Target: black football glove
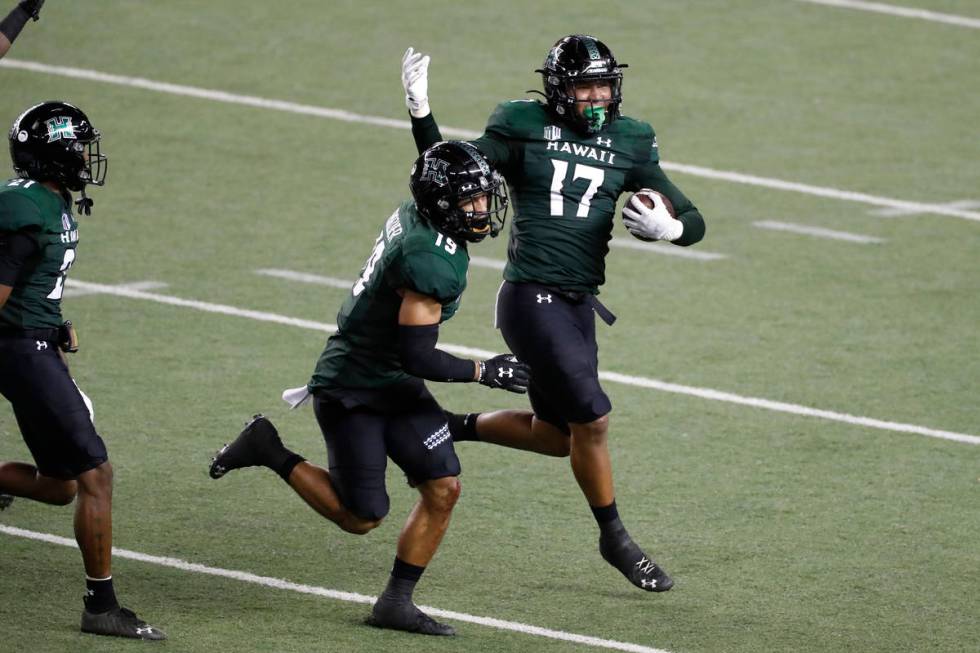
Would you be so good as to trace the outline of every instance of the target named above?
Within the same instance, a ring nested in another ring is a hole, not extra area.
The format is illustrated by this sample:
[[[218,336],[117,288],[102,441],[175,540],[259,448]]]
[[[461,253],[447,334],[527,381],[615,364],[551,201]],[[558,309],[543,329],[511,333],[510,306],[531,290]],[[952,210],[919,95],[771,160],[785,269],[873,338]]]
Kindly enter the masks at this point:
[[[19,3],[20,8],[31,17],[35,21],[39,20],[39,13],[43,5],[45,0],[24,0]]]
[[[497,388],[520,394],[526,393],[530,378],[530,369],[511,354],[501,354],[480,362],[480,376],[478,382],[491,388]]]

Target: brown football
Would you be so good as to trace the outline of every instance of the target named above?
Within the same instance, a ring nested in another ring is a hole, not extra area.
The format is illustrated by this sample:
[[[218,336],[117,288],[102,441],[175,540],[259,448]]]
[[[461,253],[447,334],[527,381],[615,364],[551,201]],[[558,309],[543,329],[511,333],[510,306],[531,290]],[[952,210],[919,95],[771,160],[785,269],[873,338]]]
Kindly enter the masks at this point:
[[[653,208],[654,202],[650,195],[659,195],[662,199],[668,211],[672,217],[677,217],[671,202],[666,196],[651,189],[642,189],[634,193],[646,207]],[[627,203],[632,199],[631,197]]]

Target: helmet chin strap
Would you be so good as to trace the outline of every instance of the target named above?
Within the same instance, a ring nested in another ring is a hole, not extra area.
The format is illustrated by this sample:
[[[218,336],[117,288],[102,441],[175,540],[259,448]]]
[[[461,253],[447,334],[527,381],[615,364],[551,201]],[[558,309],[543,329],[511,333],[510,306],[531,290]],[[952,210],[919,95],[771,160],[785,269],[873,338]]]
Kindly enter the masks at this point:
[[[91,215],[91,210],[94,204],[94,201],[86,195],[84,188],[81,191],[81,198],[75,201],[79,215],[80,214]]]

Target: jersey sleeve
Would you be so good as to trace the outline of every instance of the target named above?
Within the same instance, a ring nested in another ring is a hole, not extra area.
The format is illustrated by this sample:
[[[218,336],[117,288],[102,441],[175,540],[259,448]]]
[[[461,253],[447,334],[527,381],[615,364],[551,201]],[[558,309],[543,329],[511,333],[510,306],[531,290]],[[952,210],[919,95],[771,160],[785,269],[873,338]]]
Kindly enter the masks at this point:
[[[12,232],[24,230],[40,230],[43,226],[43,219],[41,211],[37,204],[30,198],[16,192],[5,192],[0,195],[0,231]]]
[[[426,251],[415,251],[404,254],[398,280],[401,286],[435,299],[444,304],[458,298],[464,289],[462,281],[451,263],[437,253]]]

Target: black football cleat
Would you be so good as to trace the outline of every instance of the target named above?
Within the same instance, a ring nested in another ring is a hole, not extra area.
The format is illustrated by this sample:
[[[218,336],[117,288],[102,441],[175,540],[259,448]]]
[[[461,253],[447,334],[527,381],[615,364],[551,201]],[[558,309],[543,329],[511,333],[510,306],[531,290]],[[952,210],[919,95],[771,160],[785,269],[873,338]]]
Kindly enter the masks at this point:
[[[457,633],[454,628],[446,624],[440,623],[421,611],[411,602],[404,603],[384,602],[379,600],[374,606],[371,615],[364,621],[369,625],[379,628],[399,630],[417,634],[440,636],[453,636]]]
[[[167,638],[165,633],[157,628],[148,624],[142,620],[131,610],[117,606],[107,612],[99,613],[91,613],[84,609],[81,618],[81,631],[85,633],[145,640],[163,640]]]
[[[12,495],[0,493],[0,511],[4,510],[10,506],[14,499]]]
[[[646,555],[625,531],[608,537],[600,536],[599,547],[602,557],[610,564],[617,569],[635,586],[646,591],[657,592],[665,592],[671,589],[674,583],[668,574],[653,560]]]
[[[209,475],[215,479],[220,478],[230,471],[245,467],[265,465],[272,457],[272,453],[282,450],[284,446],[276,429],[270,421],[261,414],[257,414],[245,426],[236,439],[232,442],[223,446],[212,459],[209,468]]]

